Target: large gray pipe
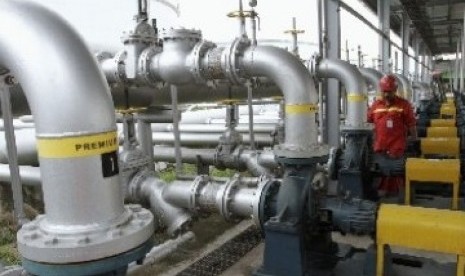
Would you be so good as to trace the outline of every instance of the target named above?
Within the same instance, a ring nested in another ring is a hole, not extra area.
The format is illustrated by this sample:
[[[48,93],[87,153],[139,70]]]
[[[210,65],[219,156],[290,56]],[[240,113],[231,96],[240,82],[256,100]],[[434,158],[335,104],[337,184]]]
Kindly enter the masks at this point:
[[[102,171],[102,159],[101,154],[115,150],[116,126],[113,106],[108,86],[95,60],[76,32],[66,23],[55,14],[37,4],[25,1],[0,0],[0,47],[0,66],[8,68],[19,81],[23,88],[35,120],[45,207],[45,217],[38,218],[42,231],[59,235],[71,229],[87,233],[113,225],[115,221],[123,221],[128,215],[124,207],[119,175],[103,176]],[[126,244],[122,243],[111,248],[103,246],[90,254],[80,254],[78,249],[73,256],[64,254],[61,248],[45,248],[43,244],[38,247],[25,238],[27,229],[22,228],[18,234],[18,246],[21,253],[27,259],[52,263],[57,262],[84,261],[107,257],[134,248],[147,240],[153,229],[151,220],[146,233],[133,238]],[[99,137],[104,137],[104,146],[99,150],[77,150],[83,144],[92,142]]]
[[[347,98],[348,102],[347,111],[347,116],[345,120],[346,127],[362,127],[366,125],[367,111],[367,87],[362,75],[356,67],[345,61],[339,60],[334,60],[325,58],[320,61],[316,69],[317,74],[319,77],[330,78],[335,78],[341,81],[344,85],[347,92]]]
[[[220,133],[225,132],[226,128],[224,124],[179,124],[179,130],[183,132],[200,133]],[[276,126],[273,124],[254,124],[254,133],[270,133],[275,131]],[[173,124],[152,124],[152,131],[159,132],[173,132]],[[248,125],[240,124],[236,126],[235,130],[241,133],[245,133],[249,132]]]
[[[359,68],[359,70],[362,75],[366,81],[369,86],[371,86],[371,89],[377,91],[378,93],[381,92],[379,86],[379,82],[383,75],[381,72],[375,69],[371,68]]]
[[[221,133],[187,133],[183,132],[180,136],[181,140],[181,144],[184,146],[218,146],[219,140]],[[152,140],[154,144],[166,144],[170,145],[174,144],[174,134],[169,132],[157,132],[152,134]],[[265,134],[255,134],[255,142],[259,147],[272,146],[274,142],[272,136]],[[250,138],[248,134],[242,134],[243,142],[248,143]]]
[[[404,75],[400,74],[395,74],[395,76],[397,79],[401,87],[401,91],[400,89],[401,94],[400,96],[409,101],[412,101],[412,86],[410,82]]]
[[[285,141],[283,147],[291,149],[309,149],[317,145],[317,129],[315,119],[315,113],[317,109],[317,103],[318,97],[313,80],[307,69],[302,62],[290,53],[282,49],[269,46],[253,46],[246,49],[244,53],[241,66],[247,76],[265,76],[273,80],[282,91],[286,105],[285,110],[286,114],[285,119]]]
[[[40,169],[37,167],[24,166],[20,166],[19,168],[20,170],[21,182],[23,185],[34,186],[40,186],[41,184],[41,180]],[[10,171],[8,165],[2,164],[0,164],[0,182],[6,182],[10,183],[11,181]]]

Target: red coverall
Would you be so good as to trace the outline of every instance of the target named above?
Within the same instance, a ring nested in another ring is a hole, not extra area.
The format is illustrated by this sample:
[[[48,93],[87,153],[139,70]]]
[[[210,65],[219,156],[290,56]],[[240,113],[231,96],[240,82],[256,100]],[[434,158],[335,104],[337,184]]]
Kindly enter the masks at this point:
[[[385,154],[392,158],[402,158],[405,152],[408,133],[409,128],[415,126],[416,121],[412,107],[408,101],[397,96],[396,95],[390,105],[383,99],[376,100],[369,109],[367,121],[374,124],[374,152],[380,154]],[[387,176],[382,177],[380,185],[377,189],[385,191],[388,194],[398,194],[400,186],[404,186],[404,178],[399,176]]]

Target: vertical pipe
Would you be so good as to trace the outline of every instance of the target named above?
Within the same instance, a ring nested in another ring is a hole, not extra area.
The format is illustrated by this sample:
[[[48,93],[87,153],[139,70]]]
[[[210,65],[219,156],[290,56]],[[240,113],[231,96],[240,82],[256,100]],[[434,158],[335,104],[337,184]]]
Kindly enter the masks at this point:
[[[409,67],[409,58],[408,53],[409,49],[410,31],[410,20],[406,12],[402,12],[402,23],[401,28],[402,28],[401,32],[402,38],[402,47],[403,51],[402,64],[402,74],[407,77],[410,70]]]
[[[346,53],[346,61],[349,62],[350,62],[350,56],[349,49],[348,40],[345,41]]]
[[[257,44],[257,28],[256,15],[254,10],[252,8],[251,25],[252,37],[251,41],[253,46],[256,46]]]
[[[250,147],[252,150],[256,148],[255,145],[255,139],[253,125],[253,119],[254,115],[252,102],[253,84],[251,80],[248,80],[246,85],[247,85],[248,98],[247,99],[248,108],[249,130],[250,143]]]
[[[141,21],[147,20],[148,18],[148,4],[147,0],[138,0],[138,15],[137,19]]]
[[[379,27],[385,35],[387,37],[380,36],[379,41],[379,52],[381,56],[382,68],[382,72],[387,73],[390,71],[389,65],[390,55],[390,40],[389,42],[390,34],[390,8],[391,0],[377,0],[378,13],[379,23]]]
[[[414,72],[415,78],[418,82],[419,80],[419,75],[420,57],[420,52],[419,54],[420,48],[420,41],[418,33],[416,33],[414,37],[414,44],[415,50],[414,48],[415,56],[415,67]]]
[[[245,18],[243,14],[243,5],[242,0],[239,0],[239,11],[240,29],[240,36],[242,37],[246,36],[246,29],[245,22]]]
[[[296,19],[297,18],[293,17],[292,22],[292,30],[291,30],[293,41],[293,49],[292,51],[295,56],[298,56],[298,51],[297,34]]]
[[[358,67],[361,68],[364,66],[363,63],[363,54],[361,50],[361,46],[359,44],[358,47]]]
[[[326,123],[324,127],[325,133],[324,137],[328,139],[323,141],[323,142],[333,146],[338,147],[340,143],[340,88],[339,81],[333,79],[327,80],[327,91],[325,91],[326,99],[325,107],[326,113],[325,121]],[[340,59],[340,21],[339,4],[335,1],[324,1],[324,16],[325,28],[327,36],[327,54],[326,58],[333,60],[337,60]]]
[[[151,122],[142,119],[138,119],[137,124],[137,129],[140,146],[142,151],[143,151],[153,162],[154,158],[152,136]]]
[[[458,91],[459,91],[459,72],[460,64],[459,55],[461,44],[460,46],[461,40],[462,39],[457,39],[456,57],[455,64],[454,85],[454,89]]]
[[[176,161],[175,170],[177,175],[183,174],[182,173],[183,169],[181,151],[180,133],[179,128],[179,124],[180,118],[179,120],[178,101],[178,91],[177,86],[173,85],[170,85],[170,90],[172,103],[173,115],[173,132],[175,140],[174,139],[175,151]]]
[[[464,24],[462,28],[462,39],[461,56],[461,60],[460,79],[460,89],[462,92],[465,91],[464,80],[464,76],[465,64],[464,60],[465,54],[464,56],[465,50],[465,10],[464,12]]]
[[[394,54],[395,58],[394,56],[394,73],[398,73],[398,51],[395,51]]]
[[[22,225],[25,221],[26,218],[23,207],[23,202],[22,185],[18,165],[17,148],[16,146],[12,112],[11,108],[10,95],[10,90],[3,81],[0,83],[1,103],[1,107],[4,123],[4,130],[5,138],[7,146],[7,152],[8,162],[11,178],[11,184],[13,197],[14,211],[15,218],[17,222],[18,226]]]

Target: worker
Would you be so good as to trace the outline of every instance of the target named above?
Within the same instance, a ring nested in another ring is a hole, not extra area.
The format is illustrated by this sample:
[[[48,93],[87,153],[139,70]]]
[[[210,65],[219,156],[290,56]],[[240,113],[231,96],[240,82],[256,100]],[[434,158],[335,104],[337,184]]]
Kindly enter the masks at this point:
[[[374,139],[373,148],[375,155],[375,162],[389,169],[384,169],[385,175],[382,177],[378,187],[378,196],[397,196],[403,188],[404,184],[403,167],[405,162],[404,154],[406,149],[408,136],[413,140],[417,140],[416,121],[412,106],[408,101],[396,95],[398,85],[394,75],[389,74],[382,77],[379,83],[381,94],[381,98],[375,101],[369,109],[367,121],[374,124]],[[392,171],[398,172],[391,174]]]

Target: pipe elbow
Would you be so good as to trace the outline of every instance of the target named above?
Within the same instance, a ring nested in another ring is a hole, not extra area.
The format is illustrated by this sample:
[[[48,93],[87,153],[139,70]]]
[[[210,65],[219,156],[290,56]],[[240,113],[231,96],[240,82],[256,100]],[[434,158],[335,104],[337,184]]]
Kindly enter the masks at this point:
[[[34,3],[26,1],[0,1],[0,24],[13,28],[0,28],[0,62],[2,66],[8,68],[20,82],[25,92],[36,122],[36,126],[38,135],[43,134],[89,132],[103,132],[115,129],[114,110],[108,85],[103,74],[99,69],[96,61],[84,43],[76,32],[56,14]],[[34,46],[24,41],[34,41]],[[53,113],[49,110],[53,105]],[[83,113],[82,105],[86,107]]]
[[[274,81],[277,86],[282,90],[286,104],[299,104],[310,103],[315,104],[317,101],[317,95],[313,81],[306,67],[300,60],[290,53],[285,50],[276,47],[268,46],[253,46],[245,49],[242,61],[241,68],[246,76],[264,76]]]
[[[348,93],[348,94],[367,95],[367,88],[364,80],[362,75],[358,69],[353,65],[347,62],[340,60],[322,59],[316,68],[316,72],[318,77],[331,78],[335,78],[341,81],[344,85]]]

